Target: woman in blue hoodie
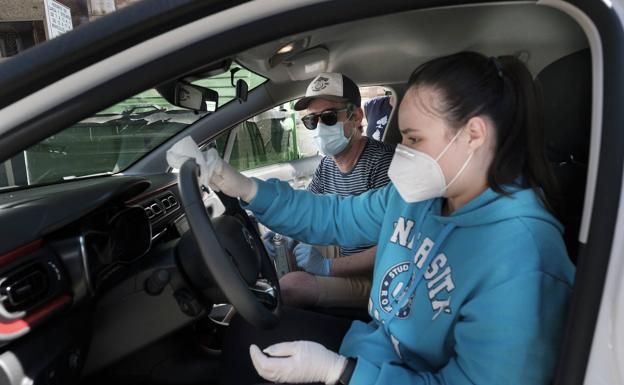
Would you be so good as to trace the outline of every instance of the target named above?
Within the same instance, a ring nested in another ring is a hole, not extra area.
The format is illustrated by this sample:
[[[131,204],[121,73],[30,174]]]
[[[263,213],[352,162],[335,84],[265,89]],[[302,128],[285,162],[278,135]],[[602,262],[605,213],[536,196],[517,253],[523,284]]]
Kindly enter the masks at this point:
[[[296,383],[320,382],[353,384],[544,385],[551,382],[561,342],[567,304],[573,283],[574,267],[569,261],[562,238],[562,226],[553,215],[554,182],[544,153],[538,101],[531,75],[523,64],[513,57],[489,58],[477,53],[464,52],[428,61],[413,72],[398,114],[402,139],[388,172],[392,184],[356,197],[343,198],[293,190],[285,182],[247,179],[217,158],[210,181],[213,187],[244,200],[260,221],[276,231],[312,244],[378,245],[368,309],[373,322],[353,322],[336,353],[312,341],[280,342],[261,351],[253,344],[249,351],[257,372],[269,381]]]

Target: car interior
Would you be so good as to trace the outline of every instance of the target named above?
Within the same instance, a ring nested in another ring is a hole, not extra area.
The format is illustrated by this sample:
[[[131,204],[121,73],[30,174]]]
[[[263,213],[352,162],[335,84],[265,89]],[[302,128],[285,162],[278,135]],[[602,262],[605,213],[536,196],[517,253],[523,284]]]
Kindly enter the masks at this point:
[[[195,70],[166,75],[168,82],[227,72],[232,62],[266,79],[238,100],[233,100],[170,133],[161,143],[125,168],[109,175],[70,179],[62,182],[0,189],[0,374],[0,383],[65,384],[218,384],[221,376],[221,342],[229,320],[236,312],[256,328],[279,326],[280,298],[275,269],[261,243],[258,222],[241,208],[236,200],[198,186],[196,164],[187,162],[179,170],[168,167],[165,152],[182,137],[191,136],[203,150],[215,146],[218,137],[230,134],[239,125],[266,111],[302,97],[309,81],[321,71],[345,73],[361,87],[380,86],[391,90],[400,103],[410,72],[426,60],[466,49],[490,56],[515,55],[527,65],[541,90],[544,104],[543,123],[548,157],[560,185],[564,236],[570,258],[579,268],[592,208],[588,185],[593,177],[590,165],[595,132],[596,58],[583,25],[557,7],[530,2],[494,2],[466,5],[417,8],[363,16],[289,34],[274,32],[274,37],[206,62],[190,56],[176,56],[176,60],[194,62]],[[312,174],[321,157],[315,155],[245,170],[245,174],[263,179],[276,178],[292,182]],[[357,319],[367,319],[366,309],[315,308],[310,310]],[[401,141],[395,107],[382,140],[394,146]],[[96,111],[85,107],[84,114],[57,132],[90,117]],[[134,89],[113,95],[116,103],[130,96]],[[153,77],[151,88],[164,84],[163,78]],[[288,44],[292,49],[284,54],[278,51]]]

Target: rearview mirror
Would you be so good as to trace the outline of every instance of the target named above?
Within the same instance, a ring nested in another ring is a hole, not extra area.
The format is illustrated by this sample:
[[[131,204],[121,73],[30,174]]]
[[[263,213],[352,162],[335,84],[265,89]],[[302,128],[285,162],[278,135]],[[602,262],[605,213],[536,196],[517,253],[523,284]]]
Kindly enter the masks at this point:
[[[217,110],[219,96],[217,91],[189,83],[179,81],[175,83],[174,101],[174,105],[196,111],[204,111],[213,112]]]
[[[239,79],[236,84],[236,98],[238,99],[239,103],[245,102],[247,101],[248,93],[248,87],[247,83],[243,80]]]

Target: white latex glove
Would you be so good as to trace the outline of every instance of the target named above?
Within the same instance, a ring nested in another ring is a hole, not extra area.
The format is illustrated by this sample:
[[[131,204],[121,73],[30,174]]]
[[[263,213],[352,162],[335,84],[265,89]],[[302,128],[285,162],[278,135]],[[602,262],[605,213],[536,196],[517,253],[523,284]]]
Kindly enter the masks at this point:
[[[257,191],[257,186],[254,180],[243,175],[219,157],[217,152],[214,148],[207,151],[207,157],[212,154],[212,160],[207,160],[213,168],[212,176],[210,178],[210,187],[217,191],[221,191],[227,195],[234,197],[238,197],[249,203],[256,195]]]
[[[184,162],[189,159],[195,159],[196,163],[199,165],[201,173],[199,179],[200,185],[209,186],[209,179],[212,173],[212,169],[210,169],[202,153],[195,142],[190,136],[186,136],[174,144],[166,153],[166,159],[170,167],[177,169],[180,169]]]
[[[326,349],[323,345],[310,341],[296,341],[275,344],[264,349],[264,353],[255,345],[250,345],[250,355],[254,366],[260,376],[269,381],[280,383],[303,383],[322,382],[328,385],[335,385],[345,368],[347,361],[345,357]]]
[[[216,191],[221,191],[227,195],[240,198],[249,203],[255,196],[257,192],[257,187],[256,182],[240,173],[220,158],[216,149],[212,148],[204,153],[201,152],[191,137],[187,136],[179,141],[167,151],[166,156],[168,162],[171,167],[180,168],[187,159],[193,158],[200,167],[200,184],[207,186]]]

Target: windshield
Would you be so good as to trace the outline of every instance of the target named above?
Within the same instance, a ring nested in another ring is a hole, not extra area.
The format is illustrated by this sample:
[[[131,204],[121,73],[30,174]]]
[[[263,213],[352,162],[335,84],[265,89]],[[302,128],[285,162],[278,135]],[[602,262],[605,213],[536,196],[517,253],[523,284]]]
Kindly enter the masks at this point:
[[[5,162],[0,164],[0,188],[58,182],[75,178],[100,174],[115,173],[122,171],[162,143],[199,119],[207,113],[197,113],[171,105],[153,88],[121,102],[73,125],[49,137]],[[219,92],[219,107],[233,100],[236,92],[228,72],[192,82]],[[239,79],[246,80],[250,90],[261,84],[267,79],[242,68],[235,73],[234,84]],[[234,63],[230,69],[241,67]]]

